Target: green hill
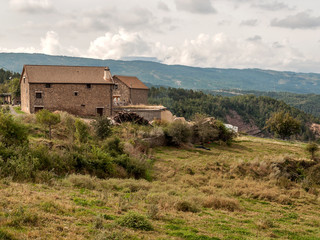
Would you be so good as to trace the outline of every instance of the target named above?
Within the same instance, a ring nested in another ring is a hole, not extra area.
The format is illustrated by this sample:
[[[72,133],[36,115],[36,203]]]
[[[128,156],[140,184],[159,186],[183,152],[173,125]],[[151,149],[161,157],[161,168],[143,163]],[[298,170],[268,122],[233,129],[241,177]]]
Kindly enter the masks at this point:
[[[207,68],[202,68],[174,65],[169,65],[148,61],[133,61],[105,60],[60,56],[52,56],[41,54],[9,53],[0,53],[0,67],[17,72],[21,72],[23,64],[72,65],[103,66],[109,66],[113,74],[134,75],[138,77],[143,81],[154,85],[158,85],[191,89],[234,89],[283,92],[306,93],[320,93],[320,74],[310,73],[281,72],[268,70],[254,69],[229,69]]]

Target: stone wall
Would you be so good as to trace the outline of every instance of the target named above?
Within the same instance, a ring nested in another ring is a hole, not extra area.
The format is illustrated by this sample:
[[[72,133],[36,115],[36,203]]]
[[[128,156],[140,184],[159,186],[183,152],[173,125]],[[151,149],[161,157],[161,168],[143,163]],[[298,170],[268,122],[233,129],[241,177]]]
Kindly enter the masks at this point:
[[[110,116],[112,113],[112,85],[102,84],[90,84],[91,88],[88,88],[87,84],[50,84],[50,88],[46,88],[46,84],[34,83],[29,84],[30,94],[30,113],[35,113],[35,107],[42,107],[51,111],[59,110],[62,111],[66,111],[72,114],[82,116],[93,116],[97,115],[97,108],[103,108],[103,115]],[[36,93],[41,93],[41,98],[36,98]]]
[[[30,113],[30,100],[29,95],[30,93],[29,88],[28,79],[26,75],[27,74],[24,74],[21,79],[20,85],[21,87],[20,92],[21,90],[21,110],[27,113]]]
[[[148,94],[149,90],[147,89],[131,89],[131,100],[133,105],[137,105],[141,104],[146,105],[148,104]]]
[[[117,89],[114,89],[113,92],[114,105],[117,106],[117,105],[122,106],[126,105],[131,104],[130,101],[130,90],[128,86],[127,86],[122,82],[115,77],[114,76],[114,81],[117,86]],[[115,99],[116,97],[116,101]]]

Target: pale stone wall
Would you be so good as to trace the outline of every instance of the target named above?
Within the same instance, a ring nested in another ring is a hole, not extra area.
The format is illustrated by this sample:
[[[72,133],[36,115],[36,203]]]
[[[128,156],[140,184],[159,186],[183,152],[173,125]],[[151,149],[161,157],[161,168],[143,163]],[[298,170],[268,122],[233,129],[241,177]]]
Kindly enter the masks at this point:
[[[30,100],[29,95],[30,93],[29,88],[28,79],[26,75],[27,74],[24,74],[21,79],[20,87],[21,97],[21,110],[27,113],[30,113]]]
[[[51,111],[59,110],[62,111],[66,111],[72,114],[82,116],[95,116],[97,113],[97,108],[103,108],[103,115],[110,116],[112,113],[112,85],[102,84],[91,84],[91,88],[87,88],[87,84],[51,84],[51,88],[46,88],[46,84],[39,84],[31,83],[29,88],[30,96],[30,113],[35,113],[35,107],[43,107]],[[36,98],[36,93],[38,92],[42,94],[42,98]],[[77,92],[77,95],[74,93]]]

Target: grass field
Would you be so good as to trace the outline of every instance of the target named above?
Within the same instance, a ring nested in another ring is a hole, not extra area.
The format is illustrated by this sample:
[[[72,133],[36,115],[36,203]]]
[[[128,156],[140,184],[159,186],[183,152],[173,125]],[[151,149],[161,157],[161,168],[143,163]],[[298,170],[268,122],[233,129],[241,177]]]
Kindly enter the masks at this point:
[[[163,147],[152,149],[151,153],[153,164],[152,181],[128,179],[109,179],[105,180],[93,178],[87,175],[71,175],[60,180],[54,179],[49,184],[17,183],[7,179],[0,180],[0,239],[160,239],[181,239],[198,240],[221,239],[320,239],[320,210],[318,190],[314,187],[306,191],[303,182],[291,181],[280,173],[275,162],[280,162],[287,158],[298,160],[304,160],[310,157],[304,152],[304,143],[271,140],[244,136],[236,139],[231,147],[214,144],[210,146],[211,150],[207,150],[188,147],[183,148]]]

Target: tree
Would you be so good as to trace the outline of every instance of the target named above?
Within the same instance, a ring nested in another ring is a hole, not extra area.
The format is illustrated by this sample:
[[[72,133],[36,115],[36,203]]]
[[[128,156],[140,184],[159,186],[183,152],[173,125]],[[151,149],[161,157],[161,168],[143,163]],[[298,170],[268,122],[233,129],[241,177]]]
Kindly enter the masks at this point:
[[[83,143],[87,142],[89,136],[88,125],[83,121],[79,119],[76,119],[74,124],[75,126],[75,134],[76,138],[79,143]]]
[[[36,117],[37,121],[38,122],[43,125],[48,127],[49,131],[49,138],[51,141],[51,137],[52,127],[60,122],[60,116],[59,114],[55,114],[45,109],[41,110],[36,113]]]
[[[111,120],[109,118],[105,117],[100,117],[94,122],[93,123],[93,128],[94,126],[96,136],[101,139],[104,139],[110,136],[112,132],[111,126],[112,126]]]
[[[270,129],[270,131],[275,133],[279,135],[283,140],[289,137],[294,134],[296,134],[300,132],[301,125],[300,121],[292,117],[289,113],[286,113],[283,111],[275,113],[266,121],[266,128]]]
[[[307,144],[306,148],[305,148],[307,152],[309,152],[311,155],[311,159],[314,160],[315,160],[315,154],[319,149],[318,145],[316,143],[312,142],[312,143]]]

